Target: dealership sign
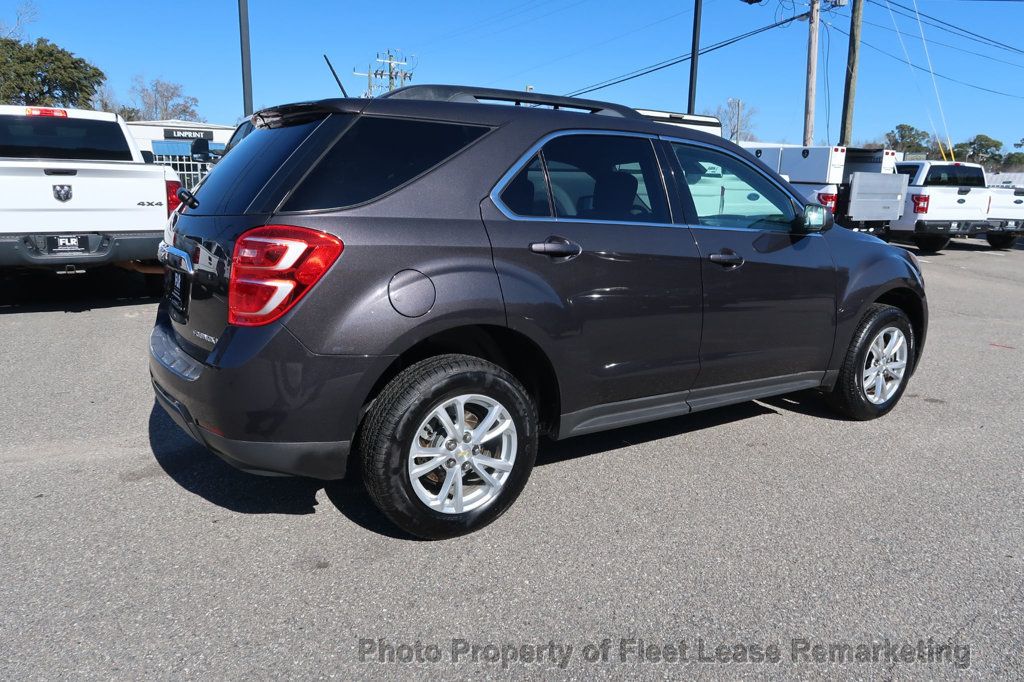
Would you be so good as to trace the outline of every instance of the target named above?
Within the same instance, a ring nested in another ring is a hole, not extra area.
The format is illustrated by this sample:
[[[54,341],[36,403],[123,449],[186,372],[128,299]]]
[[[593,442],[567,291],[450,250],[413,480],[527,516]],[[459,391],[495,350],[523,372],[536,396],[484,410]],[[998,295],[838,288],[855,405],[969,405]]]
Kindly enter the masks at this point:
[[[213,140],[213,131],[207,130],[191,129],[164,128],[164,139],[173,140],[197,140],[202,139],[209,140]]]

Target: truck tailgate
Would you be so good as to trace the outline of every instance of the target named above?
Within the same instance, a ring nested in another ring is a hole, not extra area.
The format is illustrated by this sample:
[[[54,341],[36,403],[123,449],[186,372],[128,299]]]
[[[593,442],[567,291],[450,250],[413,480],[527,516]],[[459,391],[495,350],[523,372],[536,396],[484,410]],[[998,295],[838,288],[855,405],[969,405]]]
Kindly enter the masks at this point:
[[[167,219],[167,198],[163,166],[126,162],[3,159],[0,165],[0,234],[23,234],[53,232],[122,232],[161,231]]]
[[[992,200],[988,213],[989,219],[1015,221],[1019,224],[1024,223],[1024,188],[990,188]]]
[[[926,194],[929,198],[928,213],[917,216],[918,219],[934,221],[984,221],[987,216],[989,198],[991,194],[989,188],[979,187],[952,187],[931,186],[920,188],[916,187],[909,189],[909,194]]]
[[[904,174],[867,172],[854,172],[850,176],[848,204],[846,212],[850,219],[857,221],[896,221],[901,217],[909,178]]]

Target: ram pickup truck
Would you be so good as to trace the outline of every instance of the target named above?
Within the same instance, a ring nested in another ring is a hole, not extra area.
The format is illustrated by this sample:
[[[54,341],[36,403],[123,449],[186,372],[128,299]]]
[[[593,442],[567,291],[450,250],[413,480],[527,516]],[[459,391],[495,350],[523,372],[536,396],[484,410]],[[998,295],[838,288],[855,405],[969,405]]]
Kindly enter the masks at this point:
[[[915,161],[897,163],[897,172],[909,176],[909,182],[904,212],[901,219],[890,224],[890,234],[892,238],[912,241],[923,251],[933,252],[943,250],[953,236],[970,236],[988,232],[990,227],[988,222],[992,190],[988,188],[983,167],[977,164],[945,161]]]
[[[100,265],[117,265],[158,277],[163,268],[157,264],[157,251],[169,215],[181,203],[176,194],[181,186],[178,176],[168,167],[146,163],[123,120],[114,114],[84,110],[0,105],[0,267],[35,267],[72,275]]]

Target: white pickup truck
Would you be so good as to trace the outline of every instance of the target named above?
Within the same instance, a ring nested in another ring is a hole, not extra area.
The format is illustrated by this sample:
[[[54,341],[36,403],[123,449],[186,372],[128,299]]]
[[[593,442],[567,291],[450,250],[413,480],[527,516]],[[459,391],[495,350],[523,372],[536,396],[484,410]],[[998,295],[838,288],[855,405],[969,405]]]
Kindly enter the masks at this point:
[[[988,188],[984,168],[978,164],[947,161],[910,161],[897,163],[897,172],[908,176],[909,180],[905,210],[902,218],[890,226],[890,237],[913,241],[923,251],[936,252],[946,247],[951,237],[985,234],[990,245],[996,248],[1010,248],[1024,229],[1024,191],[1011,188]]]
[[[114,114],[84,110],[0,105],[0,267],[31,267],[51,269],[64,274],[84,272],[86,268],[113,264],[154,275],[163,271],[156,265],[157,251],[169,213],[181,203],[176,194],[181,185],[178,176],[168,167],[146,163],[122,119]]]

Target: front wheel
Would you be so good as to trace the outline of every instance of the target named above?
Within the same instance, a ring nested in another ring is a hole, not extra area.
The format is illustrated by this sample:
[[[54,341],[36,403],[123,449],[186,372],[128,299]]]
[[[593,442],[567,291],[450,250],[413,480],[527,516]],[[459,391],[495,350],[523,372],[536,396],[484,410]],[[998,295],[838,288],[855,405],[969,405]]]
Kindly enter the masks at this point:
[[[830,405],[842,415],[855,420],[869,420],[882,416],[892,410],[902,395],[915,363],[916,343],[912,326],[906,314],[898,308],[875,303],[868,311],[858,327],[845,357],[835,388],[825,396]]]
[[[920,251],[927,253],[935,253],[944,249],[949,245],[950,239],[951,238],[939,235],[923,235],[914,237],[914,242]]]
[[[986,239],[991,247],[998,249],[1009,249],[1013,247],[1017,239],[1017,234],[994,234],[990,233],[986,235]]]
[[[360,442],[365,484],[377,507],[402,530],[425,539],[442,539],[471,532],[491,523],[509,508],[525,486],[536,457],[538,435],[536,409],[528,393],[514,376],[495,364],[471,356],[445,355],[424,360],[402,371],[385,387],[367,414]]]

